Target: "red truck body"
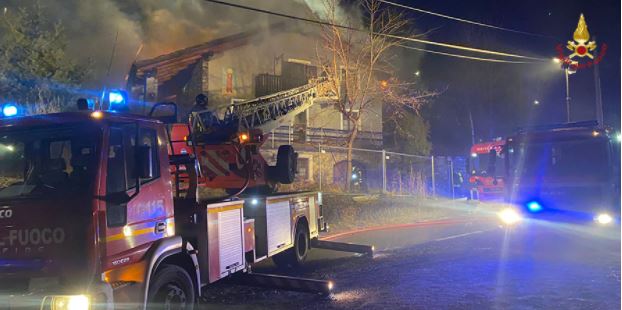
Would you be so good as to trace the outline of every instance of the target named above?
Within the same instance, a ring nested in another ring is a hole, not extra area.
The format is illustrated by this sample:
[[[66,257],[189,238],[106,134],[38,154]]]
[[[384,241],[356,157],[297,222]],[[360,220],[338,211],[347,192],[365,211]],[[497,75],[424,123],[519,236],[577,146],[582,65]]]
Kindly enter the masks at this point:
[[[182,308],[191,309],[202,287],[238,272],[248,271],[249,265],[272,256],[276,262],[301,263],[311,243],[325,226],[321,212],[321,195],[312,192],[250,196],[245,198],[225,197],[209,200],[198,199],[196,185],[220,180],[200,173],[194,157],[172,150],[177,147],[171,136],[171,126],[147,117],[97,111],[81,111],[0,120],[0,158],[0,302],[9,307],[33,307],[41,309],[139,308],[145,309],[168,298],[165,283],[177,284],[184,297],[173,294],[174,301],[185,300]],[[199,147],[200,152],[221,153],[244,147],[233,143],[218,147],[206,145]],[[240,188],[245,179],[238,175],[231,183],[220,182],[222,188]],[[185,181],[173,174],[184,170]],[[234,162],[240,158],[223,156],[225,161]],[[251,174],[258,184],[262,182],[256,175]],[[180,188],[178,181],[187,183]]]
[[[494,141],[479,143],[472,146],[470,152],[469,168],[471,175],[469,179],[469,183],[471,187],[471,198],[486,201],[502,201],[504,197],[505,183],[504,175],[505,171],[503,167],[504,162],[502,153],[505,142],[504,140],[496,140]]]

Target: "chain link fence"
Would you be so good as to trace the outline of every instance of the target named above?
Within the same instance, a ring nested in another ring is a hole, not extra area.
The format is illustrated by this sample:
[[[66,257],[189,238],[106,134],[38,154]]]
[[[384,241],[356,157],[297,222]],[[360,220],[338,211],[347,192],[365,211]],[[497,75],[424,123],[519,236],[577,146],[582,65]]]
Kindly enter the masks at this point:
[[[465,157],[430,156],[422,156],[392,152],[380,149],[352,148],[352,169],[347,171],[347,148],[338,146],[330,145],[304,143],[294,146],[299,155],[298,162],[298,175],[294,184],[281,186],[281,190],[285,191],[296,190],[316,190],[326,192],[344,192],[375,194],[380,193],[398,195],[409,195],[425,197],[438,197],[457,198],[466,197],[468,193],[467,185],[466,162]],[[269,163],[274,164],[277,148],[268,148],[264,154]],[[346,190],[346,178],[350,178],[350,189]]]

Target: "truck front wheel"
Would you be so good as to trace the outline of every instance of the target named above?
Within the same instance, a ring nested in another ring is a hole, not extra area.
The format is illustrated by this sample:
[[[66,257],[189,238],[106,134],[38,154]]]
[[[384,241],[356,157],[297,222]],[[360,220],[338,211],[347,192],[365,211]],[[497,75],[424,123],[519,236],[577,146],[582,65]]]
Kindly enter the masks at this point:
[[[181,267],[173,265],[164,265],[156,272],[149,285],[148,302],[148,309],[194,309],[195,301],[195,292],[192,280],[187,272]]]
[[[308,228],[303,224],[296,226],[296,232],[294,236],[294,246],[287,250],[272,257],[274,262],[278,267],[295,268],[301,267],[306,259],[307,255],[309,251],[309,237]]]

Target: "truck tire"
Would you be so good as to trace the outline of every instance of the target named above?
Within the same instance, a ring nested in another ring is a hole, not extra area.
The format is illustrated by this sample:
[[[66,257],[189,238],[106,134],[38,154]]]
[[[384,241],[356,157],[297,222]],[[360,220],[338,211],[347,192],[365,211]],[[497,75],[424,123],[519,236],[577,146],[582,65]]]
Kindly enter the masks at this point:
[[[276,177],[276,181],[283,184],[289,184],[293,183],[295,178],[297,167],[297,155],[291,145],[282,145],[278,147],[277,157],[276,168],[274,173]]]
[[[194,309],[195,303],[195,292],[192,280],[188,273],[181,267],[167,264],[158,269],[150,282],[148,296],[148,305],[147,309]]]
[[[272,257],[273,261],[278,267],[283,268],[297,268],[301,267],[304,263],[308,254],[309,250],[309,234],[307,226],[303,224],[298,224],[296,230],[294,237],[294,246],[287,250]]]

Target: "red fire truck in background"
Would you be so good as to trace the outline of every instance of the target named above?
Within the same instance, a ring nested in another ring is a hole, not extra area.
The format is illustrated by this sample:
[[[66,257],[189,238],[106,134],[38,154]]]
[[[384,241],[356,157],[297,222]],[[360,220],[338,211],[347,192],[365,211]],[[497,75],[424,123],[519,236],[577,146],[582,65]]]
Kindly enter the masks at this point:
[[[371,253],[371,247],[332,243],[319,240],[319,233],[327,228],[323,220],[321,194],[316,192],[278,193],[257,190],[268,184],[292,182],[295,171],[295,154],[290,145],[280,148],[276,166],[269,166],[258,151],[264,140],[260,129],[309,105],[311,87],[306,87],[261,101],[261,106],[238,105],[222,123],[196,130],[188,123],[177,123],[176,106],[172,104],[156,105],[148,117],[114,111],[116,105],[125,104],[119,95],[111,96],[110,111],[85,111],[0,119],[0,305],[7,308],[68,309],[192,309],[205,286],[235,274],[245,283],[326,293],[332,288],[332,282],[250,273],[250,265],[270,257],[279,265],[296,266],[302,263],[311,247]],[[203,198],[198,195],[199,186],[221,188],[236,193],[221,197]],[[158,107],[172,109],[171,115],[155,113]],[[266,115],[261,107],[268,108],[278,115]]]
[[[499,201],[503,200],[505,187],[505,170],[504,166],[505,164],[503,150],[506,141],[500,138],[493,141],[480,143],[476,144],[471,147],[468,164],[470,191],[470,198],[475,200],[490,201]]]

